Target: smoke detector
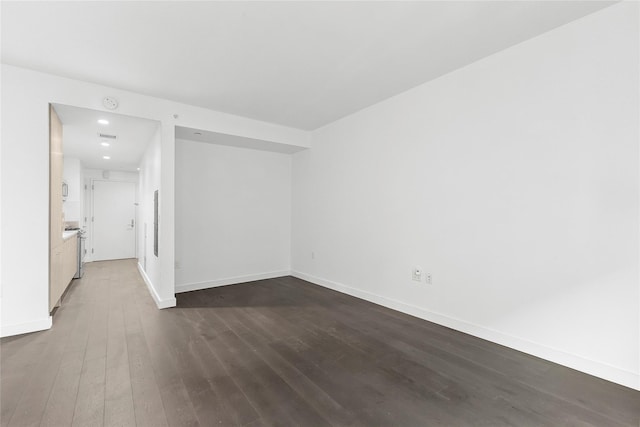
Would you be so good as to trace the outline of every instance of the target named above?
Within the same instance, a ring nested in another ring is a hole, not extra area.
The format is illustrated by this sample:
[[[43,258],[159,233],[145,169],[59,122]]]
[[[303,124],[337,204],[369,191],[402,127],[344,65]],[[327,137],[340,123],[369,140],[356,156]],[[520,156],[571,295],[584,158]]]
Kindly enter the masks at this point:
[[[115,98],[109,97],[105,97],[102,101],[104,107],[109,110],[114,110],[118,108],[118,102]]]

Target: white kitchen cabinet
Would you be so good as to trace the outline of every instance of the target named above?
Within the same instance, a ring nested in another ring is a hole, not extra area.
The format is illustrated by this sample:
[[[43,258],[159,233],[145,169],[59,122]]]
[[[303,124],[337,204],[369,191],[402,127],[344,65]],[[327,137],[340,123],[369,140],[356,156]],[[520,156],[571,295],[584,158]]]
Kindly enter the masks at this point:
[[[81,222],[83,215],[83,200],[84,188],[82,173],[82,165],[79,159],[71,157],[65,156],[63,164],[63,178],[68,187],[68,194],[63,204],[63,208],[65,216],[65,221]]]

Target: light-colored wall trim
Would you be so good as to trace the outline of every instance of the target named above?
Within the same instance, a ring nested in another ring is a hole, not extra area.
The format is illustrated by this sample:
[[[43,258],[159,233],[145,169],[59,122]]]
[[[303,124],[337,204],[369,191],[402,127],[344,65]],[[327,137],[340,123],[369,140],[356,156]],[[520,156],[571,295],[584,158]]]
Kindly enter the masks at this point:
[[[389,308],[444,326],[520,351],[530,354],[555,363],[613,382],[635,389],[640,391],[640,376],[633,372],[624,370],[604,363],[592,360],[556,349],[518,337],[510,335],[456,318],[444,315],[395,300],[368,292],[340,283],[317,277],[298,271],[292,271],[291,275],[300,279]]]
[[[162,300],[157,293],[154,288],[149,278],[139,262],[138,262],[137,266],[140,273],[150,293],[156,304],[159,309],[174,307],[177,305],[176,299],[175,297]]]
[[[52,326],[52,316],[45,317],[47,318],[18,324],[8,325],[3,325],[0,329],[0,337],[6,337],[50,329]]]
[[[290,275],[291,271],[274,271],[276,272],[271,272],[249,275],[239,276],[209,281],[190,283],[176,285],[175,289],[175,293],[179,293],[204,289],[248,282],[276,278]]]

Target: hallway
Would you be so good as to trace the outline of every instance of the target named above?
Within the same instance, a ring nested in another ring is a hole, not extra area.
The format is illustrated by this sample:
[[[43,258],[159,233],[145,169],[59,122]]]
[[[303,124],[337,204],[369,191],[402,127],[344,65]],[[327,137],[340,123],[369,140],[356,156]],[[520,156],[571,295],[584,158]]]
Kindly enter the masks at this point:
[[[52,330],[2,339],[2,424],[15,426],[40,425],[62,426],[72,425],[114,425],[134,425],[134,397],[138,402],[139,419],[146,425],[162,425],[164,418],[162,404],[149,360],[149,351],[142,331],[141,314],[158,312],[137,270],[135,260],[123,260],[88,263],[83,278],[71,284],[62,305],[54,315]]]

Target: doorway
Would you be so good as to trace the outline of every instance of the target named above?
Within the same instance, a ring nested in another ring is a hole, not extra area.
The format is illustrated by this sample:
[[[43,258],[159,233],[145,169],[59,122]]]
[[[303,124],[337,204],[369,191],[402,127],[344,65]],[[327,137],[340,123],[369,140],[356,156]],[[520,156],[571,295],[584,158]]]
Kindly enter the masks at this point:
[[[136,258],[136,183],[128,182],[93,180],[92,185],[92,226],[93,230],[92,253],[94,261]]]

